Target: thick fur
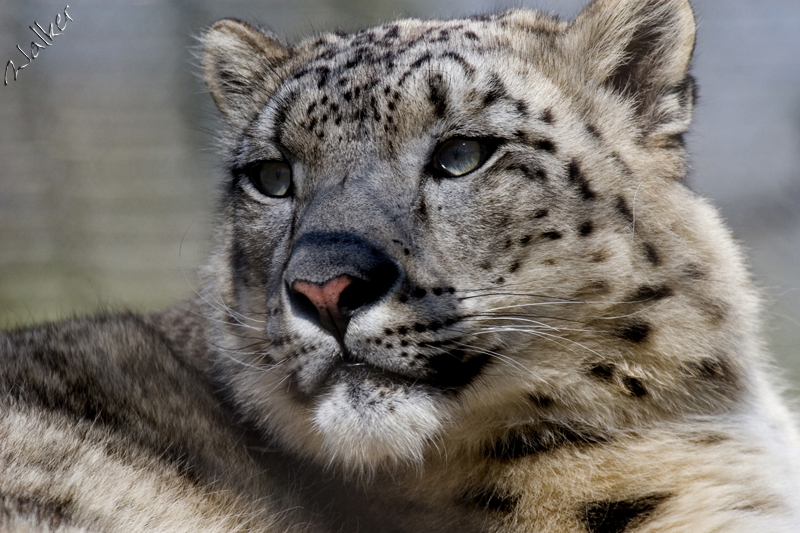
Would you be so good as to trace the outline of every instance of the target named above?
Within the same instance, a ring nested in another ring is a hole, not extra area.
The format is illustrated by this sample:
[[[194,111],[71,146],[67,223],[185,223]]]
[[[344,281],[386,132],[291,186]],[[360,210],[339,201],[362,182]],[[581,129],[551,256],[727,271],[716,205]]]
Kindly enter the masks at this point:
[[[687,170],[682,136],[691,123],[695,81],[688,75],[694,42],[694,17],[686,0],[596,0],[571,24],[526,9],[453,21],[404,20],[352,34],[324,34],[289,47],[269,33],[232,19],[218,22],[205,35],[204,73],[209,88],[229,127],[223,136],[229,170],[218,249],[207,268],[202,297],[161,316],[96,319],[10,335],[2,344],[4,397],[0,483],[8,525],[57,529],[284,530],[622,532],[800,531],[798,444],[794,424],[781,401],[759,339],[759,303],[739,251],[714,209],[682,183]],[[334,328],[296,288],[298,282],[320,286],[343,275],[354,281],[346,297],[358,302]],[[445,177],[432,166],[438,147],[451,138],[479,139],[489,149],[477,169],[461,177]],[[261,161],[285,161],[294,181],[288,197],[267,196],[250,179]]]

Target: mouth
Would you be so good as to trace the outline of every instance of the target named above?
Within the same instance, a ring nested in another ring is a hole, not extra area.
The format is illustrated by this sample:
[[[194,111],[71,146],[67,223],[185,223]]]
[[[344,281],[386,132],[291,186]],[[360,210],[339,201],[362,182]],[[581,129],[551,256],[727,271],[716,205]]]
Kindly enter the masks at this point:
[[[349,352],[344,350],[339,359],[333,366],[331,370],[331,374],[347,380],[355,379],[361,381],[375,381],[388,384],[409,386],[421,386],[426,385],[427,380],[418,376],[412,376],[390,370],[358,359]]]
[[[466,359],[451,353],[442,353],[427,359],[426,370],[423,375],[411,375],[390,370],[359,359],[347,351],[343,351],[339,359],[332,367],[332,373],[347,379],[357,379],[377,381],[389,384],[422,387],[446,393],[457,393],[475,380],[483,371],[490,362],[490,357],[488,353],[476,354]]]

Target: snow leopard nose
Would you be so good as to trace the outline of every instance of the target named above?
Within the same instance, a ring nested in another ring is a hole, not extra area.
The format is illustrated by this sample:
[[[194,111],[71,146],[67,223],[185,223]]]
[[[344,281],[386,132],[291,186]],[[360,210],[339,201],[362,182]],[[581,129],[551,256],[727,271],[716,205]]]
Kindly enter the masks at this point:
[[[349,321],[340,305],[342,294],[345,289],[352,284],[353,278],[347,275],[343,275],[320,284],[303,281],[297,281],[292,284],[291,290],[306,297],[317,310],[321,326],[341,338],[344,334]]]
[[[284,276],[289,304],[296,315],[315,323],[343,341],[349,321],[360,312],[384,299],[398,283],[402,276],[400,267],[379,247],[357,234],[349,232],[309,232],[300,237],[293,248]]]

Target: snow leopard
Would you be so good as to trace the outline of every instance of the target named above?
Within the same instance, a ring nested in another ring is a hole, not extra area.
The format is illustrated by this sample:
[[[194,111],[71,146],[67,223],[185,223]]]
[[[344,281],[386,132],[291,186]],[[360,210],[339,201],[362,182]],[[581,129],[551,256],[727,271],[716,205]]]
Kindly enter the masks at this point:
[[[419,531],[579,533],[788,532],[800,530],[800,475],[797,431],[761,339],[760,302],[740,250],[714,208],[687,186],[686,133],[690,126],[696,91],[691,71],[696,19],[687,0],[594,0],[571,22],[524,8],[454,20],[402,20],[352,33],[321,33],[291,45],[272,32],[232,18],[218,21],[204,33],[202,65],[206,85],[224,120],[219,132],[226,171],[216,244],[198,296],[163,313],[107,315],[11,332],[0,339],[0,529],[15,531]]]

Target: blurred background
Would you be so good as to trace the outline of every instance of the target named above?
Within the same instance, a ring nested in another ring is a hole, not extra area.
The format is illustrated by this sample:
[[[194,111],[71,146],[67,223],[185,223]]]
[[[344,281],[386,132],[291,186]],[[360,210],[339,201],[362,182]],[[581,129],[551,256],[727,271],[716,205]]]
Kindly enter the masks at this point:
[[[0,88],[0,330],[107,309],[159,310],[192,294],[198,268],[208,251],[216,207],[216,189],[223,178],[214,149],[215,111],[199,77],[196,35],[216,19],[231,16],[268,26],[291,41],[320,30],[351,30],[404,16],[448,17],[521,6],[536,7],[571,20],[587,0],[458,0],[375,0],[210,1],[72,0],[68,12],[74,20],[12,82]],[[770,347],[788,380],[800,386],[800,3],[796,0],[695,0],[699,29],[694,72],[700,83],[700,98],[689,142],[692,163],[691,186],[713,200],[748,251],[754,276],[768,303],[765,321]],[[64,9],[65,1],[0,0],[0,62],[25,60],[16,45],[29,53],[34,20],[46,29]]]

